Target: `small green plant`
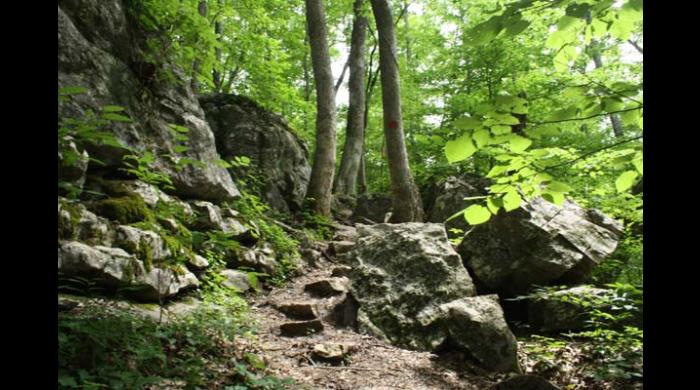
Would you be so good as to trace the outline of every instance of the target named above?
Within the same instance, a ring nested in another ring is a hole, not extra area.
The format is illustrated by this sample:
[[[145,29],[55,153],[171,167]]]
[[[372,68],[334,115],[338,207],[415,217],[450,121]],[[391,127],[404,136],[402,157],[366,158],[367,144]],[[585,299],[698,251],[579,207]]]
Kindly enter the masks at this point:
[[[187,389],[221,387],[256,389],[279,389],[292,382],[264,375],[265,365],[257,356],[245,356],[240,360],[231,344],[234,338],[250,336],[252,330],[246,318],[247,304],[235,295],[212,292],[204,296],[203,303],[191,313],[160,324],[123,310],[90,303],[83,309],[60,313],[58,321],[59,357],[59,371],[58,384],[60,389],[142,389],[147,385],[157,383],[167,379],[185,382]]]
[[[174,187],[170,176],[165,173],[159,172],[153,167],[156,158],[152,152],[147,151],[142,155],[128,155],[124,156],[123,161],[127,168],[122,168],[121,170],[134,176],[138,179],[146,183],[165,189],[174,189]]]

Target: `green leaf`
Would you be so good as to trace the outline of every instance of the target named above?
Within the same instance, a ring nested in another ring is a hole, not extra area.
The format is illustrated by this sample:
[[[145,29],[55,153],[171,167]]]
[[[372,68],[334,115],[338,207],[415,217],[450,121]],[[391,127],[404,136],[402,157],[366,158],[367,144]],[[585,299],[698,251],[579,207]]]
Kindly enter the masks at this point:
[[[498,125],[491,127],[491,130],[494,135],[501,135],[510,133],[512,129],[510,126]]]
[[[459,138],[455,140],[447,142],[445,146],[445,154],[447,158],[449,163],[453,163],[461,161],[466,159],[471,156],[475,153],[477,149],[473,144],[471,138],[468,134],[464,134]]]
[[[462,117],[457,119],[454,122],[454,126],[459,129],[464,130],[474,129],[475,128],[480,126],[482,121],[474,117]]]
[[[632,161],[632,163],[639,174],[642,175],[643,173],[643,160],[640,153],[639,157]]]
[[[487,199],[487,207],[492,214],[496,215],[501,206],[502,208],[503,206],[503,199],[499,198],[495,198],[490,196]]]
[[[103,114],[102,113],[102,118],[109,120],[123,122],[132,122],[132,121],[129,117],[114,113],[108,112]]]
[[[521,19],[516,21],[515,21],[508,24],[508,26],[504,35],[505,37],[514,36],[524,31],[531,23],[531,22]]]
[[[503,193],[516,191],[515,187],[511,185],[501,184],[490,185],[490,192],[495,193]]]
[[[604,99],[603,100],[603,110],[607,112],[615,112],[624,109],[625,105],[621,100],[613,98],[606,98]]]
[[[616,188],[619,193],[626,191],[633,186],[636,180],[639,175],[636,171],[626,171],[620,175],[617,179],[615,183]]]
[[[532,143],[530,139],[517,135],[512,135],[509,144],[510,149],[514,152],[521,152],[528,148]]]
[[[480,130],[475,131],[472,136],[473,140],[475,141],[478,148],[482,148],[490,143],[491,139],[491,137],[489,131],[484,129],[480,129]]]
[[[564,193],[572,191],[572,188],[568,185],[564,183],[556,181],[551,181],[547,186],[547,190],[551,192],[559,192]]]
[[[509,165],[496,165],[491,168],[491,169],[486,176],[486,177],[491,178],[495,177],[511,169]]]
[[[509,212],[515,209],[519,208],[522,202],[522,199],[518,193],[514,191],[508,191],[503,198],[503,205],[505,210]]]
[[[486,207],[479,205],[472,205],[467,208],[464,212],[465,220],[471,225],[476,225],[481,224],[486,222],[490,219],[492,214]]]
[[[563,205],[564,199],[564,194],[560,192],[558,192],[545,191],[542,195],[543,198],[551,203],[552,203],[559,206]]]
[[[566,15],[578,18],[585,19],[587,15],[590,10],[590,4],[580,4],[574,3],[569,5],[566,9]]]
[[[189,132],[189,129],[186,127],[174,124],[169,124],[169,127],[175,131],[179,133],[185,133]]]
[[[102,109],[105,112],[120,112],[125,110],[125,108],[120,106],[114,105],[105,105],[107,106],[103,106]]]
[[[85,93],[89,90],[88,89],[84,87],[74,86],[70,86],[66,87],[63,87],[58,90],[60,95],[64,95],[81,94]]]

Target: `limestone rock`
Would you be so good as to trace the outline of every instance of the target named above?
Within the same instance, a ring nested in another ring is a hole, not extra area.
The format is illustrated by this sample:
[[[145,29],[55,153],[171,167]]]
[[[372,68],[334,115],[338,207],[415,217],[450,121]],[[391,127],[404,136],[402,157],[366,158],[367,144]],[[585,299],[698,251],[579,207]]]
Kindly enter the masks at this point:
[[[454,228],[458,228],[467,231],[469,227],[464,218],[458,218],[445,222],[447,219],[459,211],[464,209],[470,205],[470,201],[465,201],[464,198],[469,197],[485,195],[486,191],[474,185],[466,178],[452,176],[438,182],[432,190],[434,193],[431,206],[426,207],[427,221],[432,222],[445,223],[447,229]]]
[[[297,337],[310,335],[322,331],[324,327],[320,320],[316,319],[315,320],[296,322],[285,323],[280,325],[281,335],[287,337]]]
[[[463,297],[475,295],[475,288],[458,255],[448,241],[443,224],[428,223],[404,223],[396,224],[358,225],[358,240],[353,249],[343,255],[342,259],[352,266],[350,274],[352,296],[357,300],[359,307],[357,318],[359,330],[386,339],[399,346],[415,349],[433,350],[432,336],[426,333],[424,325],[417,321],[416,317],[420,312]]]
[[[64,118],[78,118],[89,109],[95,111],[107,104],[122,106],[133,122],[112,122],[108,128],[120,143],[137,151],[150,150],[156,157],[154,168],[169,175],[175,188],[172,193],[187,198],[199,198],[217,202],[234,199],[239,193],[227,171],[213,163],[219,158],[211,129],[204,119],[204,113],[191,89],[186,75],[167,62],[157,64],[146,56],[148,37],[139,29],[134,28],[139,22],[132,20],[121,0],[90,1],[89,0],[61,1],[58,7],[58,87],[79,86],[87,88],[87,92],[59,103],[59,115]],[[122,160],[129,150],[103,144],[87,148],[89,156],[104,162],[98,168],[104,171],[115,171],[123,166]],[[174,154],[179,142],[175,138],[169,126],[174,123],[188,128],[185,157],[205,162],[201,165],[186,165],[182,170],[176,169],[176,162],[164,156]],[[174,81],[160,81],[168,79],[158,72],[167,72]]]
[[[320,280],[310,283],[305,286],[304,290],[317,297],[327,297],[346,293],[349,289],[347,278],[330,278]]]
[[[310,178],[311,168],[308,159],[308,148],[281,117],[266,110],[248,98],[241,96],[221,94],[200,96],[200,102],[206,114],[206,118],[214,132],[222,158],[228,161],[236,157],[244,156],[249,157],[264,178],[263,199],[276,210],[286,212],[300,210]],[[239,175],[243,173],[233,166],[230,170],[233,175]]]
[[[135,255],[140,261],[146,261],[143,257],[147,253],[151,256],[151,260],[157,260],[164,259],[171,256],[171,252],[166,246],[164,241],[159,234],[152,231],[148,231],[129,226],[120,225],[116,229],[116,233],[115,246],[122,248],[129,253]]]
[[[195,254],[194,255],[188,259],[187,266],[192,270],[196,271],[200,271],[205,269],[209,267],[209,263],[207,259],[201,255]]]
[[[223,285],[227,287],[232,288],[240,292],[246,292],[252,288],[249,277],[247,273],[242,271],[227,269],[221,271],[221,275],[224,276]]]
[[[352,350],[354,346],[349,344],[329,343],[315,344],[312,350],[312,354],[315,359],[335,364],[342,362]]]
[[[520,372],[517,356],[517,340],[508,327],[504,318],[503,312],[498,302],[498,296],[494,294],[481,296],[461,298],[441,305],[437,307],[431,307],[418,314],[418,319],[427,329],[435,328],[434,335],[440,335],[432,342],[442,344],[446,342],[450,345],[466,351],[487,368],[501,372]]]
[[[279,265],[274,256],[274,251],[267,245],[262,245],[264,246],[253,248],[242,247],[237,251],[237,255],[235,259],[229,266],[239,268],[251,268],[256,271],[269,274],[273,274]]]
[[[58,153],[59,168],[58,173],[59,181],[66,183],[75,187],[79,190],[82,190],[86,178],[86,174],[89,162],[89,156],[88,152],[84,150],[80,151],[74,142],[70,141],[67,145],[67,150],[59,150]],[[59,191],[65,194],[65,193],[69,192],[64,188],[59,187]]]
[[[158,301],[160,297],[168,297],[176,294],[182,290],[198,286],[199,282],[193,274],[183,269],[177,275],[172,269],[163,269],[154,267],[147,271],[143,263],[120,248],[113,248],[102,246],[90,246],[80,242],[70,241],[59,245],[58,256],[58,271],[68,276],[77,276],[91,278],[106,287],[115,289],[129,287],[125,291],[136,299],[153,302]]]
[[[312,320],[318,318],[318,313],[314,302],[308,301],[310,302],[285,302],[274,305],[276,309],[288,316],[294,319],[303,320]]]
[[[533,285],[561,284],[582,284],[589,278],[594,267],[615,250],[622,226],[610,219],[604,220],[598,215],[592,219],[587,218],[590,214],[573,202],[566,201],[561,208],[538,197],[523,204],[521,208],[507,213],[502,211],[488,222],[477,226],[464,237],[458,251],[477,281],[481,283],[489,290],[508,296],[524,293]]]
[[[618,306],[625,306],[617,299],[615,290],[592,287],[588,285],[584,285],[556,291],[549,294],[545,294],[533,299],[528,300],[528,322],[533,328],[542,332],[577,331],[583,330],[592,318],[590,314],[591,308],[583,307],[581,303],[585,302],[593,305],[598,309],[616,315],[615,310],[612,310],[613,301],[618,301]],[[625,324],[641,327],[641,312],[627,312],[631,316]],[[610,302],[606,304],[595,304],[596,300]],[[616,312],[621,314],[620,309]]]
[[[331,274],[332,277],[348,277],[351,271],[352,271],[352,267],[348,266],[341,265],[333,268]]]
[[[59,240],[76,240],[92,244],[111,245],[115,237],[115,231],[110,221],[104,218],[100,217],[89,211],[82,204],[69,201],[63,198],[59,198],[58,208]]]
[[[384,222],[387,213],[391,212],[392,206],[392,201],[389,195],[378,193],[373,194],[366,194],[360,195],[357,199],[356,206],[353,212],[352,218],[354,222],[362,221],[364,224],[363,219],[368,219],[376,223]]]

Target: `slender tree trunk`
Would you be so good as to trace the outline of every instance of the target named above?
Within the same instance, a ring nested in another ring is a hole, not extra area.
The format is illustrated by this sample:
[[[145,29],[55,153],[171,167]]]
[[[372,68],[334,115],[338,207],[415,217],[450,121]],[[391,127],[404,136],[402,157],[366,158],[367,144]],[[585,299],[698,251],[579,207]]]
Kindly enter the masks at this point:
[[[215,51],[216,65],[212,71],[212,75],[214,86],[215,91],[219,93],[222,89],[223,82],[220,71],[216,67],[221,65],[222,51],[220,47],[216,47]],[[220,44],[222,41],[223,27],[221,22],[218,17],[215,23],[215,33]],[[220,11],[224,7],[223,0],[218,0],[217,3]]]
[[[363,0],[356,0],[353,7],[355,16],[353,24],[349,62],[350,73],[349,78],[349,101],[346,137],[341,163],[335,185],[335,193],[356,195],[356,186],[361,156],[363,151],[365,119],[365,82],[364,78],[365,72],[365,45],[368,20],[366,16],[362,15],[362,8]]]
[[[617,114],[610,114],[609,116],[613,131],[616,138],[620,138],[624,136],[622,126],[621,120]],[[592,41],[591,46],[591,56],[594,62],[596,68],[601,68],[603,65],[601,55],[596,43]]]
[[[317,111],[316,120],[316,147],[307,198],[311,198],[314,210],[323,215],[330,215],[331,194],[335,168],[336,146],[336,116],[334,82],[331,67],[327,37],[325,12],[322,0],[306,0],[306,15],[313,70],[316,88]]]
[[[198,93],[200,88],[198,77],[201,70],[201,62],[199,59],[195,59],[193,63],[193,73],[191,81],[191,88],[194,93]],[[206,0],[200,0],[198,6],[198,11],[201,16],[206,18],[207,14],[207,5]]]
[[[304,89],[304,98],[305,102],[309,102],[311,95],[311,86],[309,68],[309,56],[308,51],[305,50],[302,67],[303,65]],[[309,131],[308,126],[308,114],[305,110],[303,119],[304,127],[304,133],[308,134]],[[308,31],[307,29],[304,39],[304,48],[308,43]]]
[[[366,168],[365,161],[365,156],[363,152],[360,158],[360,165],[358,171],[358,188],[359,194],[367,194]],[[362,150],[364,151],[364,145]]]
[[[423,213],[420,195],[411,175],[404,138],[400,99],[400,84],[396,51],[396,38],[391,10],[387,0],[370,0],[376,21],[379,38],[380,66],[381,76],[384,131],[387,146],[389,171],[392,190],[393,204],[391,222],[423,221]]]

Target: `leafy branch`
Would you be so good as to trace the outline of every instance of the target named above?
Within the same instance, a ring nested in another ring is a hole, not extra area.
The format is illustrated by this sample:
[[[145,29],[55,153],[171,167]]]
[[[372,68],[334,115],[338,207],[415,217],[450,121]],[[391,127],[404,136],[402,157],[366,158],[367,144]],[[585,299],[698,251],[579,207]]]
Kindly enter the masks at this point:
[[[535,122],[529,122],[529,124],[535,125],[539,125],[557,123],[567,122],[574,121],[578,121],[590,119],[597,117],[610,115],[620,113],[632,111],[642,109],[644,105],[642,105],[635,107],[621,110],[605,112],[593,115],[587,117],[575,118],[571,118],[560,120],[551,121]]]

